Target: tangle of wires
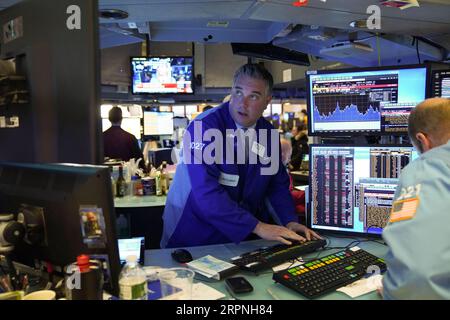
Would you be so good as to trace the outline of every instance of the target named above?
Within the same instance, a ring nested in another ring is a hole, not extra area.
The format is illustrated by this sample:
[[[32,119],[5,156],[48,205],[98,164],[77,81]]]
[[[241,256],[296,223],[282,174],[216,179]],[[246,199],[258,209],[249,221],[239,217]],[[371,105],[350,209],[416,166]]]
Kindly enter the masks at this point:
[[[325,251],[332,250],[347,250],[362,243],[367,242],[374,242],[383,245],[387,245],[383,242],[375,239],[361,239],[356,237],[346,236],[339,236],[333,235],[334,238],[347,239],[353,240],[345,246],[341,247],[332,247],[331,244],[331,240],[326,236],[322,235],[322,236],[327,242],[327,243],[324,247],[319,250],[318,249],[318,254],[312,258],[303,261],[303,263],[307,263],[312,261],[317,260],[322,258],[321,254]],[[327,256],[331,254],[327,252],[325,256]],[[299,262],[301,260],[295,259]],[[291,266],[293,265],[292,263]]]

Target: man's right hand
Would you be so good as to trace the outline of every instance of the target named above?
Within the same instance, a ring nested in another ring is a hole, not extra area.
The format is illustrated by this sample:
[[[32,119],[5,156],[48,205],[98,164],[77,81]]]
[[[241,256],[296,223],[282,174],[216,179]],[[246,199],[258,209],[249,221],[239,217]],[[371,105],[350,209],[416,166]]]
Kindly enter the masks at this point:
[[[287,245],[293,244],[287,239],[289,239],[300,241],[306,241],[306,239],[295,232],[285,227],[277,225],[267,224],[260,221],[252,232],[256,234],[260,237],[267,240],[275,240],[283,243]]]

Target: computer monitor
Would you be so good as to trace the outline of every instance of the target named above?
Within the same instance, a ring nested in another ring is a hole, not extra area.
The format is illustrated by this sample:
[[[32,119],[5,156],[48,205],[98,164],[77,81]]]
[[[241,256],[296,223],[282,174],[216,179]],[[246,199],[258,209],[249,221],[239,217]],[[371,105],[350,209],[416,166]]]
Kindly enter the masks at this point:
[[[410,110],[425,99],[428,86],[428,67],[423,65],[414,65],[412,66],[381,67],[326,71],[308,71],[307,76],[307,97],[309,134],[321,136],[332,135],[364,135],[369,133],[376,135],[406,135]]]
[[[54,272],[62,274],[64,267],[75,262],[79,254],[88,254],[93,259],[101,260],[104,268],[105,289],[113,295],[119,295],[118,278],[120,271],[119,255],[116,234],[115,214],[109,168],[100,166],[77,165],[0,163],[0,212],[13,214],[17,220],[23,221],[26,230],[24,239],[12,250],[12,260],[23,265],[39,269],[50,263],[53,267]]]
[[[437,70],[439,71],[434,71],[432,74],[432,96],[435,97],[450,98],[450,70]]]
[[[418,157],[417,151],[411,146],[378,145],[374,146],[318,145],[310,145],[310,174],[309,203],[307,219],[310,227],[320,232],[329,231],[337,233],[360,235],[380,235],[388,220],[394,196],[401,170],[409,163]]]
[[[145,240],[145,237],[133,237],[135,238],[130,238],[118,239],[119,256],[121,264],[125,264],[127,256],[134,255],[136,256],[138,261],[143,265],[144,263]]]
[[[173,119],[174,115],[173,112],[162,112],[144,111],[144,136],[155,136],[168,135],[172,135],[174,128],[174,123]]]
[[[132,94],[194,94],[193,80],[194,72],[194,57],[131,57]]]

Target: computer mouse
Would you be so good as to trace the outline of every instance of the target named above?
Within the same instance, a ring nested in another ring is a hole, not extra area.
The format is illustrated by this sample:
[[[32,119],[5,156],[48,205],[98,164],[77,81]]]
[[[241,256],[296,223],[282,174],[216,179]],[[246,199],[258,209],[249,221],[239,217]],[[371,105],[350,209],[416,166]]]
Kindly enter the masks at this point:
[[[172,251],[171,255],[174,260],[180,263],[185,263],[189,262],[193,260],[191,253],[188,250],[184,249],[177,249],[173,251]]]

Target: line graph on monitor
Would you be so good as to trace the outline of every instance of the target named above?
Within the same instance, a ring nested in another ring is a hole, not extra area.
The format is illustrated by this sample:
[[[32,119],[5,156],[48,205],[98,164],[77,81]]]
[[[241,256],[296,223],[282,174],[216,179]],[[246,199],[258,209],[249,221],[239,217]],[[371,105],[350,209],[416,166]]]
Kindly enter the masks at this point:
[[[322,95],[314,97],[314,118],[316,122],[350,122],[373,121],[380,121],[381,117],[380,110],[380,103],[377,101],[370,101],[370,100],[368,95],[352,95],[341,94],[337,95]]]

